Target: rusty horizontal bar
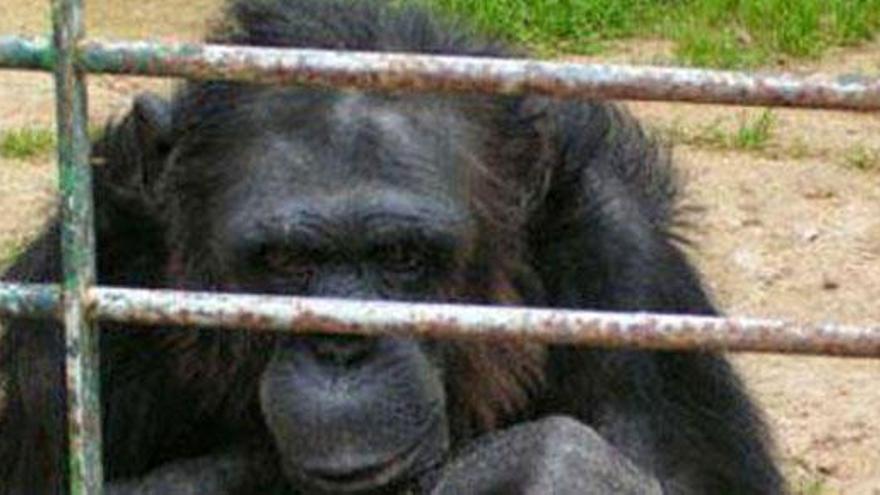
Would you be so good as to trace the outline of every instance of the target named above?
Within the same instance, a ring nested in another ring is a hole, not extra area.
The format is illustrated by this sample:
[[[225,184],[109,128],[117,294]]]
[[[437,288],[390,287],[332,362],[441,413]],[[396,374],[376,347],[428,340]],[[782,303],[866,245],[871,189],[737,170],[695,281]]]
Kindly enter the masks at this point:
[[[54,284],[24,284],[0,282],[0,315],[14,317],[20,316],[61,319],[62,315],[62,309],[59,303],[61,299],[61,290],[59,286]]]
[[[0,37],[0,68],[17,69],[25,69],[47,71],[54,71],[56,56],[54,47],[50,40],[42,38],[36,39],[5,35]]]
[[[524,339],[552,343],[667,350],[708,350],[849,356],[854,357],[880,357],[880,327],[861,327],[830,324],[801,324],[787,321],[733,318],[505,307],[347,300],[189,292],[97,287],[91,293],[94,316],[102,321],[131,322],[147,325],[170,325],[301,332],[405,335],[438,338],[491,339]],[[57,314],[58,292],[50,286],[0,283],[0,315],[50,317]]]
[[[80,61],[84,69],[91,72],[205,79],[225,79],[272,84],[297,84],[377,90],[398,90],[432,92],[465,92],[515,94],[529,93],[562,97],[674,101],[723,104],[798,107],[870,111],[880,109],[880,79],[848,75],[835,78],[817,75],[804,77],[784,74],[755,74],[740,72],[679,68],[576,63],[570,62],[386,53],[373,53],[304,49],[284,49],[186,43],[167,43],[136,41],[115,42],[92,40],[80,44]],[[48,70],[53,60],[52,48],[40,39],[0,38],[0,66]]]

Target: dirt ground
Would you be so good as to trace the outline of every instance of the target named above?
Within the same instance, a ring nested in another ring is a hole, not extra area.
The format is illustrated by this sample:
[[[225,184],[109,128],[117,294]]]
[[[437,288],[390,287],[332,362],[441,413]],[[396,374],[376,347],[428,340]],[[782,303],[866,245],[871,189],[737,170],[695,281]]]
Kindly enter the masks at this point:
[[[684,139],[674,152],[687,181],[687,202],[702,209],[693,219],[694,256],[721,307],[730,314],[863,324],[880,321],[880,166],[858,168],[851,157],[880,153],[880,116],[873,114],[776,110],[769,143],[763,150],[746,151]],[[767,411],[790,480],[799,494],[880,495],[880,361],[846,359],[742,355],[732,358]],[[100,37],[198,37],[205,15],[218,0],[103,0],[89,2],[89,32]],[[52,203],[55,173],[48,157],[23,161],[0,159],[0,245],[24,242],[39,229]],[[678,135],[698,135],[708,129],[731,133],[761,111],[724,107],[635,102],[629,106],[651,127]],[[52,125],[53,89],[48,75],[3,71],[0,75],[0,129]],[[169,82],[131,78],[92,77],[89,83],[92,121],[99,122],[126,109],[133,94],[141,90],[168,91]],[[786,66],[788,70],[877,75],[880,68],[880,43],[833,52],[821,60]],[[0,33],[42,33],[48,29],[48,11],[27,0],[3,0],[0,10]],[[638,42],[622,44],[601,58],[612,61],[668,63],[669,46],[664,43]]]

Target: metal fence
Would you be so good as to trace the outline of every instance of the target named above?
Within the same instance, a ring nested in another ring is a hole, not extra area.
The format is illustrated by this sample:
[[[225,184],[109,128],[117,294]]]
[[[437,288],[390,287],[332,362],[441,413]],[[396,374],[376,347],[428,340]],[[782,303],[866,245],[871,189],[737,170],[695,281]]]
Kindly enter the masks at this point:
[[[772,352],[880,357],[880,328],[747,319],[475,306],[337,300],[95,287],[94,233],[85,82],[85,73],[129,74],[388,90],[537,94],[581,98],[604,98],[801,107],[868,111],[880,109],[880,80],[848,76],[835,79],[699,70],[462,57],[347,52],[306,49],[277,49],[199,44],[89,41],[84,36],[82,0],[52,0],[53,40],[0,36],[0,68],[54,71],[57,91],[58,156],[61,198],[63,277],[58,285],[0,283],[0,315],[58,318],[65,327],[70,455],[71,493],[94,495],[102,493],[101,440],[96,321],[136,322],[149,325],[208,326],[219,328],[247,328],[294,332],[299,328],[328,333],[392,334],[483,339],[530,339],[544,342],[642,348]]]

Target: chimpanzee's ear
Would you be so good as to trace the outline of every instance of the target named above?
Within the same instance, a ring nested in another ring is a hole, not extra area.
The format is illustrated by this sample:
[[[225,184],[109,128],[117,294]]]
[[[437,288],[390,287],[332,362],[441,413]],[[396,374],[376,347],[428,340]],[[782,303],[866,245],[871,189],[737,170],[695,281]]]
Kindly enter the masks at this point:
[[[147,92],[139,95],[135,98],[131,112],[134,118],[139,138],[143,144],[152,143],[159,147],[168,146],[172,127],[172,109],[168,101],[154,93]]]
[[[696,276],[676,242],[677,183],[667,149],[645,133],[637,121],[623,108],[609,103],[553,101],[545,108],[545,121],[535,128],[551,151],[547,178],[529,223],[530,249],[550,305],[615,310],[651,310],[663,312],[714,312]]]
[[[173,130],[172,111],[170,103],[161,97],[153,93],[144,93],[136,96],[131,113],[135,133],[145,160],[145,166],[142,172],[144,184],[153,185],[163,170],[165,161],[172,148],[173,142],[172,134]]]
[[[168,258],[165,240],[164,204],[162,191],[170,156],[175,145],[171,102],[157,95],[149,93],[136,97],[131,109],[122,119],[110,123],[93,143],[91,156],[94,167],[95,224],[98,249],[97,261],[99,281],[124,285],[141,285],[157,283],[152,277],[159,277]]]
[[[107,126],[102,136],[93,143],[92,159],[96,166],[96,190],[103,189],[117,201],[150,203],[154,200],[168,162],[168,158],[174,145],[173,129],[172,106],[165,98],[152,93],[145,93],[137,96],[129,113],[121,120]]]

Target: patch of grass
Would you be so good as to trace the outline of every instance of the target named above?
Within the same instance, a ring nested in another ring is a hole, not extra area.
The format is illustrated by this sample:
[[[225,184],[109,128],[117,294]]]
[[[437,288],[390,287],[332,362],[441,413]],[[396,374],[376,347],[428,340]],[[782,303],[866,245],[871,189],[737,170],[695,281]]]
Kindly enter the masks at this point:
[[[53,128],[28,127],[0,132],[0,158],[25,159],[44,156],[55,150],[57,139],[56,132]],[[90,124],[87,130],[90,140],[94,141],[101,138],[105,131],[105,126]]]
[[[880,171],[880,151],[862,146],[858,146],[845,155],[844,159],[844,163],[847,167],[866,172]]]
[[[796,495],[825,495],[831,492],[824,481],[820,479],[814,479],[812,480],[803,480],[795,484],[793,493]]]
[[[26,127],[26,128],[9,130],[0,135],[0,156],[5,158],[24,159],[47,154],[55,148],[55,131],[47,128]]]
[[[685,24],[676,27],[676,32],[672,37],[676,39],[675,55],[678,60],[694,66],[733,68],[748,66],[755,66],[766,62],[767,58],[766,53],[759,48],[744,50],[742,41],[731,28],[714,30],[707,29],[706,26]]]
[[[691,6],[666,25],[670,35],[677,43],[677,54],[683,61],[696,65],[737,68],[766,64],[789,57],[816,57],[832,46],[852,45],[873,38],[880,29],[880,0],[749,0],[701,0],[695,2],[683,1]]]
[[[679,120],[672,124],[655,127],[651,130],[663,140],[670,143],[717,149],[729,148],[729,136],[722,128],[723,121],[717,118],[714,122],[694,128],[684,126]]]
[[[489,2],[481,0],[424,0],[424,2],[458,14],[483,29],[513,40],[525,43],[548,55],[563,53],[574,54],[593,53],[600,49],[603,41],[634,35],[636,27],[642,25],[646,16],[655,12],[647,7],[655,0],[494,0]]]
[[[767,109],[760,114],[757,119],[750,121],[745,119],[740,123],[739,127],[732,138],[732,146],[737,149],[746,150],[760,150],[765,148],[772,135],[772,129],[775,123],[775,116],[771,110]]]
[[[765,149],[772,137],[772,133],[776,118],[771,110],[765,110],[756,118],[750,119],[743,116],[735,130],[725,129],[724,119],[718,119],[709,124],[693,129],[687,129],[677,123],[670,126],[657,129],[658,133],[666,140],[677,143],[716,149],[748,151],[761,151]]]
[[[750,67],[790,57],[815,57],[831,46],[849,45],[871,39],[880,29],[880,0],[535,0],[421,0],[459,14],[483,28],[510,39],[528,44],[546,54],[591,53],[601,48],[604,41],[629,37],[657,37],[674,41],[679,61],[694,65],[731,68]]]

